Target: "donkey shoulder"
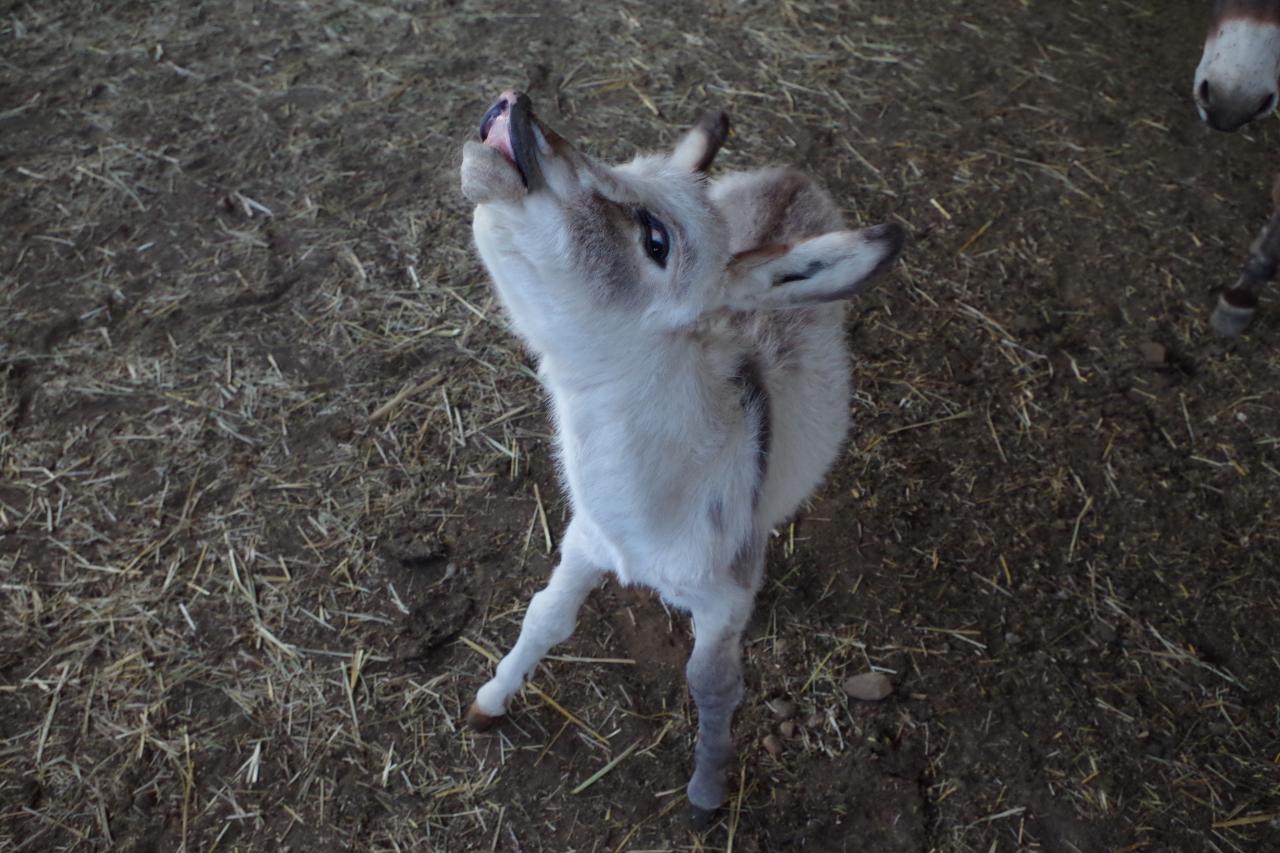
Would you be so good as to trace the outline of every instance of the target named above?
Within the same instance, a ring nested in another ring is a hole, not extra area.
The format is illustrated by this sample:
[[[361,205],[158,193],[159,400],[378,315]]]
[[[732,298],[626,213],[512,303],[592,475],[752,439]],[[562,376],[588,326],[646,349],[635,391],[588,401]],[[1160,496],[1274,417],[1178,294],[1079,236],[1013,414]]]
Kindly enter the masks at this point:
[[[733,173],[715,182],[711,191],[712,201],[728,225],[731,251],[736,254],[769,246],[790,244],[841,229],[843,220],[831,196],[819,182],[804,173],[792,168],[774,167],[755,171]]]

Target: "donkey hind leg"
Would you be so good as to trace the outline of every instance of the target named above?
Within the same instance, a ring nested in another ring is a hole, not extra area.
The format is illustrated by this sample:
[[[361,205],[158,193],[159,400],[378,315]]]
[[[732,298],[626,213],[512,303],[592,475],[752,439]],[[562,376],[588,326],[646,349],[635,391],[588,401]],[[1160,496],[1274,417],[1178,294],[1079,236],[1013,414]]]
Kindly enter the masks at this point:
[[[571,523],[562,545],[562,556],[546,587],[532,597],[526,611],[519,637],[514,647],[498,664],[494,677],[480,688],[467,714],[467,720],[473,729],[484,730],[505,714],[508,700],[522,685],[545,654],[554,646],[570,637],[575,627],[577,614],[588,594],[599,584],[604,572],[591,560],[580,531],[576,531]]]
[[[687,789],[693,827],[700,830],[708,827],[727,795],[726,771],[733,754],[731,727],[732,717],[743,696],[741,638],[751,611],[753,596],[750,590],[738,588],[693,610],[695,634],[694,648],[686,668],[687,682],[698,713],[698,727],[693,774]]]

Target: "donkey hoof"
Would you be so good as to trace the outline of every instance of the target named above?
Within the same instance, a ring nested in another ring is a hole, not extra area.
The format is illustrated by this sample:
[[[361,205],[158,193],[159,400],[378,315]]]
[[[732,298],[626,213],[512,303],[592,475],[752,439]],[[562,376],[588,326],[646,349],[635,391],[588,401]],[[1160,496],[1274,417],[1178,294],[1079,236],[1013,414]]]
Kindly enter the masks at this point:
[[[476,703],[473,702],[466,712],[465,719],[468,727],[477,732],[484,732],[489,730],[502,720],[502,716],[494,716],[487,714],[480,710]]]
[[[1242,294],[1224,293],[1220,297],[1210,317],[1211,328],[1220,336],[1230,338],[1240,335],[1253,321],[1256,310],[1256,297],[1250,298],[1252,294]]]
[[[1245,305],[1236,305],[1224,298],[1220,299],[1208,320],[1209,325],[1220,337],[1229,338],[1238,337],[1253,321],[1253,315],[1257,311],[1256,307]]]
[[[689,821],[691,828],[698,832],[703,832],[710,828],[715,822],[718,813],[718,809],[708,809],[690,803]]]

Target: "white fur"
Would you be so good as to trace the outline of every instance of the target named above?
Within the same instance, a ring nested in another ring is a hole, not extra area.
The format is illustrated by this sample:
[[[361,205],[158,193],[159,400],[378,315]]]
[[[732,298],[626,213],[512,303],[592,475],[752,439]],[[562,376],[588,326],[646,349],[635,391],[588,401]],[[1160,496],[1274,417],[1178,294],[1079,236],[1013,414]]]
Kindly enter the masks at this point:
[[[658,309],[645,318],[593,312],[585,287],[548,287],[529,257],[563,257],[567,235],[554,229],[555,217],[544,213],[527,216],[527,230],[509,228],[489,206],[480,206],[473,221],[476,243],[514,326],[540,356],[539,375],[551,398],[561,465],[584,547],[623,583],[650,586],[676,606],[691,610],[718,599],[724,581],[714,571],[727,565],[753,524],[768,531],[791,515],[818,484],[835,455],[848,426],[849,373],[840,302],[813,311],[792,361],[803,368],[789,371],[787,381],[768,385],[775,419],[767,474],[756,513],[745,499],[727,503],[721,531],[713,529],[706,509],[716,497],[750,495],[756,471],[756,449],[745,429],[737,390],[726,382],[751,341],[712,324],[672,329]],[[825,272],[823,280],[796,282],[791,298],[863,277],[882,258],[850,232],[836,232],[798,245],[788,260],[801,271],[813,257],[839,255],[845,262]],[[710,308],[787,307],[786,288],[769,288],[768,275],[785,261],[775,260],[722,287]],[[707,313],[705,301],[700,312],[689,308],[689,321]]]

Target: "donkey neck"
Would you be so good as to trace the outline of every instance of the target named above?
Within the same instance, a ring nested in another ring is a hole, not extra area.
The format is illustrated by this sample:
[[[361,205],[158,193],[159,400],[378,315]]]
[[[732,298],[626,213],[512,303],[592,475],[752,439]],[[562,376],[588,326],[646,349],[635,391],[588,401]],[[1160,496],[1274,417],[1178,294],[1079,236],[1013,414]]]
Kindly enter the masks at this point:
[[[715,431],[716,419],[710,409],[717,404],[715,364],[701,345],[686,334],[664,332],[647,338],[629,336],[618,344],[596,349],[587,357],[568,358],[556,353],[543,353],[538,371],[552,398],[561,426],[580,441],[605,432],[614,437],[635,432],[661,442],[663,436],[687,436],[692,428],[704,436]]]
[[[716,352],[709,352],[696,341],[684,337],[678,344],[666,340],[646,353],[634,351],[629,364],[622,353],[601,354],[602,362],[588,370],[565,367],[553,359],[543,360],[541,374],[550,394],[555,421],[558,456],[575,514],[588,518],[617,551],[620,577],[641,579],[639,566],[651,564],[659,543],[683,542],[689,524],[708,520],[711,493],[734,493],[735,475],[745,466],[734,463],[746,452],[752,460],[756,453],[737,390]],[[729,518],[722,506],[717,517]],[[754,461],[744,469],[754,473]]]
[[[551,346],[542,347],[539,356],[539,373],[551,393],[573,397],[592,397],[599,394],[613,396],[620,393],[641,398],[649,398],[666,388],[697,381],[703,371],[702,354],[697,344],[686,335],[667,331],[641,332],[617,325],[596,330],[590,340],[574,340],[572,336],[565,336]]]

